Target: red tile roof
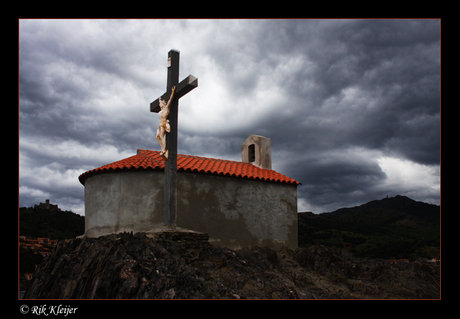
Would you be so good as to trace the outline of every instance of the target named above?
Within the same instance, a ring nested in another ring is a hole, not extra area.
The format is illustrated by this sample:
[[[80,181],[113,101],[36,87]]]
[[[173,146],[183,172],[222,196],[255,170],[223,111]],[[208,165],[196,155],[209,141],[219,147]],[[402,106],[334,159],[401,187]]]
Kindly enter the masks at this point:
[[[241,178],[292,184],[296,185],[300,184],[300,182],[272,170],[264,169],[259,168],[249,163],[210,158],[195,156],[178,154],[177,159],[178,172],[194,172],[201,173],[236,177]],[[84,185],[86,178],[93,175],[107,172],[141,170],[164,170],[164,159],[159,155],[160,151],[154,151],[138,149],[137,154],[122,160],[93,169],[84,173],[79,176],[79,181]]]

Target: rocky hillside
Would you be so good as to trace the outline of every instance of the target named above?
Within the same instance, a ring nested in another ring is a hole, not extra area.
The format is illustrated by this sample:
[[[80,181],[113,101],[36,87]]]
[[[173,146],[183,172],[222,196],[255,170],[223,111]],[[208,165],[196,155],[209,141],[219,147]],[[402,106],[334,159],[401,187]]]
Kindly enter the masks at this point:
[[[357,258],[341,249],[314,246],[292,250],[285,248],[277,251],[264,247],[251,247],[236,251],[208,244],[206,236],[192,235],[185,236],[175,233],[162,233],[153,238],[144,233],[133,234],[123,233],[97,238],[74,239],[60,242],[56,251],[42,262],[24,298],[80,298],[84,299],[103,298],[150,298],[155,299],[188,298],[211,299],[221,298],[234,299],[244,298],[285,299],[303,298],[307,299],[368,298],[439,298],[439,266],[430,264],[407,263],[392,265],[383,260]]]

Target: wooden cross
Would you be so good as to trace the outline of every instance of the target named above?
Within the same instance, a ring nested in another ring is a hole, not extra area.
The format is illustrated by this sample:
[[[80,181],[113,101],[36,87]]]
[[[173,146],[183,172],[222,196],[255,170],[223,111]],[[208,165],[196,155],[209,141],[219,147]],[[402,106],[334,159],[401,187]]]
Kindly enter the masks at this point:
[[[169,158],[165,162],[164,205],[164,225],[176,227],[177,211],[177,141],[178,135],[177,131],[178,125],[178,100],[183,96],[198,86],[198,79],[191,75],[179,83],[179,51],[171,49],[168,53],[168,60],[167,83],[166,91],[161,97],[162,100],[169,100],[172,92],[172,87],[176,86],[175,94],[170,106],[170,112],[168,117],[170,126],[170,133],[166,132],[166,148],[169,152]],[[150,111],[157,113],[160,111],[159,99],[157,99],[150,104]]]

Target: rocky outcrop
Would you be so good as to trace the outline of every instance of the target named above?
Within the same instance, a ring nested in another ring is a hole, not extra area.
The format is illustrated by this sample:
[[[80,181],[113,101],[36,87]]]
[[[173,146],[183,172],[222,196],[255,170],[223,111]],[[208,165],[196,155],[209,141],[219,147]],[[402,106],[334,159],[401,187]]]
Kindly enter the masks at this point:
[[[184,237],[173,233],[163,233],[153,238],[144,233],[131,234],[123,233],[96,238],[75,239],[59,243],[57,250],[44,260],[34,275],[33,282],[23,298],[68,298],[91,299],[105,298],[126,299],[134,298],[165,299],[175,298],[184,299],[251,298],[278,299],[401,298],[439,298],[439,266],[430,264],[408,263],[392,265],[383,260],[357,258],[344,250],[315,246],[293,250],[285,248],[277,251],[264,247],[251,247],[236,251],[208,244],[206,236],[189,234]]]

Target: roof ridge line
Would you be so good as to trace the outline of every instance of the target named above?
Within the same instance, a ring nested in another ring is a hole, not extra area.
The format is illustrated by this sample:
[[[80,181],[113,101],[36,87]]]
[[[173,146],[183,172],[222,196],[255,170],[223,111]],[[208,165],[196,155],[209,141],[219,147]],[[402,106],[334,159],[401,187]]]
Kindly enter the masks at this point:
[[[289,177],[274,170],[264,169],[247,162],[227,160],[207,157],[183,154],[178,154],[178,171],[203,173],[207,174],[228,176],[252,180],[266,181],[299,185],[301,183]],[[80,182],[84,185],[84,180],[91,175],[100,173],[117,171],[151,169],[164,171],[165,163],[159,155],[159,151],[141,149],[137,149],[137,154],[121,160],[101,166],[83,173],[79,177]]]
[[[246,162],[238,161],[234,160],[222,159],[211,157],[202,156],[186,154],[181,154],[179,153],[176,155],[189,158],[200,158],[210,160],[222,161],[227,162],[242,164],[247,165],[251,165],[253,164]],[[143,149],[139,149],[137,150],[142,152],[142,156],[143,155],[149,156],[142,151],[152,152],[156,152],[158,153],[160,151],[148,150]],[[254,166],[254,165],[252,166],[256,167],[258,166]],[[258,168],[261,169],[263,168]]]

